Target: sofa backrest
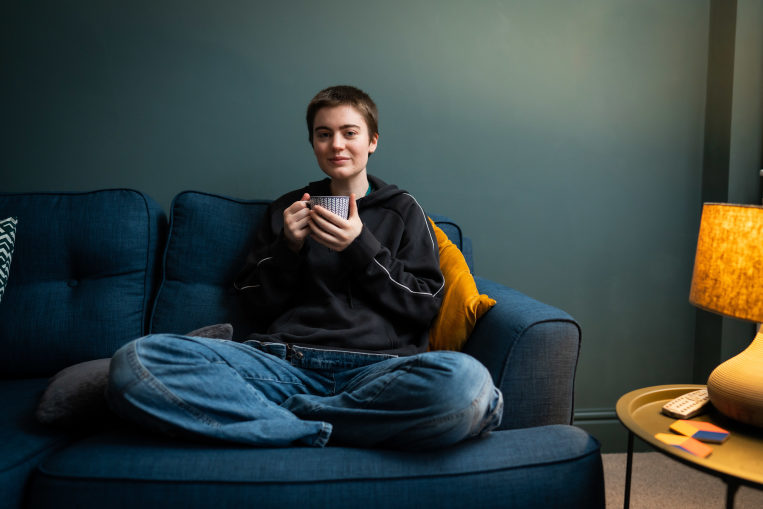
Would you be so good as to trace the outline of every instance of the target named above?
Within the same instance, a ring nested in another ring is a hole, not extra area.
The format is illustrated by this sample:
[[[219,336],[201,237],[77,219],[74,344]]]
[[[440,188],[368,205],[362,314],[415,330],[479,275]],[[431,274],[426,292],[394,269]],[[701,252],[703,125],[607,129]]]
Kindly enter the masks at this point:
[[[65,367],[86,360],[111,356],[121,345],[145,332],[157,278],[158,256],[166,230],[166,217],[160,206],[145,194],[133,190],[114,189],[79,193],[0,193],[0,217],[18,217],[18,223],[7,288],[0,303],[0,378],[48,376]]]
[[[181,334],[204,326],[219,323],[232,323],[236,339],[244,338],[258,326],[243,306],[240,298],[233,289],[233,281],[251,249],[255,233],[271,200],[244,200],[195,191],[185,191],[174,198],[170,218],[170,229],[162,262],[162,279],[155,302],[149,329],[151,333],[173,332]],[[433,219],[462,251],[471,267],[471,244],[455,223],[443,216],[431,215]]]
[[[214,323],[232,323],[238,339],[256,328],[231,284],[244,261],[270,200],[242,200],[219,195],[190,191],[180,193],[172,202],[169,234],[166,215],[155,201],[141,192],[121,188],[79,193],[0,193],[0,218],[18,217],[17,231],[8,284],[0,302],[0,378],[48,376],[78,362],[111,356],[123,344],[149,332],[186,332]],[[431,216],[465,255],[468,264],[472,267],[471,244],[457,225],[444,216]]]
[[[459,225],[446,216],[434,214],[428,215],[435,223],[459,249],[462,253],[471,272],[474,273],[474,268],[473,253],[471,239],[464,235]]]

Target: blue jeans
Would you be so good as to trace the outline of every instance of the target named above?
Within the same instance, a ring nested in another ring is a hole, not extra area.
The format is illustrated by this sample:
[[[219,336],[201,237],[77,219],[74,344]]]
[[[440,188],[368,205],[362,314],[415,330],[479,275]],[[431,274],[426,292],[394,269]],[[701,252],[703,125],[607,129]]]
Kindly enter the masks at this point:
[[[499,425],[503,411],[503,399],[485,367],[472,357],[458,352],[440,351],[404,357],[368,353],[327,350],[253,341],[241,342],[167,334],[143,336],[125,345],[112,358],[107,392],[110,405],[115,412],[146,427],[179,436],[211,438],[259,446],[281,446],[297,443],[320,446],[332,443],[365,447],[374,446],[410,449],[443,447],[487,432]]]

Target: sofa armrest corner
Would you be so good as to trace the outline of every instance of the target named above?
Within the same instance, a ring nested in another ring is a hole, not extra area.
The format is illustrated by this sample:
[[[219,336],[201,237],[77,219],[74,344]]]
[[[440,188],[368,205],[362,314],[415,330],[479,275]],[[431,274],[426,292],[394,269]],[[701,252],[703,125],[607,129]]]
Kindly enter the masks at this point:
[[[488,295],[497,301],[496,305],[479,320],[462,351],[475,357],[487,367],[504,396],[504,416],[501,429],[510,429],[555,424],[571,424],[574,410],[574,382],[581,342],[581,329],[577,322],[565,312],[498,283],[481,278],[475,278],[479,291]]]

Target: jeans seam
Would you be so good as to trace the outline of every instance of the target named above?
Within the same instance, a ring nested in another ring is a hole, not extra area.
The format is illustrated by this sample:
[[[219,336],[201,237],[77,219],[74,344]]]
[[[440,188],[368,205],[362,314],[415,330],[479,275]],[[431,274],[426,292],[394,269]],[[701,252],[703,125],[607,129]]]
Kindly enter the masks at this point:
[[[297,386],[304,386],[304,383],[300,381],[285,381],[280,379],[274,378],[266,378],[262,377],[248,376],[240,375],[242,379],[247,380],[269,382],[275,382],[288,385]]]
[[[377,400],[384,391],[395,381],[401,376],[410,372],[412,368],[411,364],[407,364],[400,368],[399,367],[393,370],[387,371],[398,375],[393,377],[389,377],[386,381],[373,396],[366,399],[362,407],[366,407]]]

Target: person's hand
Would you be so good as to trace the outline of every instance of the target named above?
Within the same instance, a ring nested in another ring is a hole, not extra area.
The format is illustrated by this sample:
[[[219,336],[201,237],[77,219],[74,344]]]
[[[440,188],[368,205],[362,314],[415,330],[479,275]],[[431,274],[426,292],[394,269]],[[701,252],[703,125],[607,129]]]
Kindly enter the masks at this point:
[[[305,239],[310,233],[310,218],[311,212],[306,203],[310,197],[308,193],[305,193],[300,201],[294,203],[284,210],[284,234],[289,248],[294,252],[298,252],[302,249]]]
[[[358,213],[355,194],[351,194],[349,198],[349,212],[347,220],[322,207],[316,205],[310,212],[309,228],[313,239],[320,244],[335,251],[342,251],[348,247],[361,233],[363,225]]]

